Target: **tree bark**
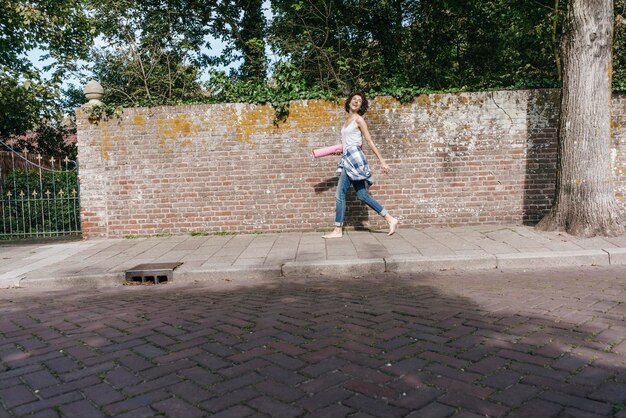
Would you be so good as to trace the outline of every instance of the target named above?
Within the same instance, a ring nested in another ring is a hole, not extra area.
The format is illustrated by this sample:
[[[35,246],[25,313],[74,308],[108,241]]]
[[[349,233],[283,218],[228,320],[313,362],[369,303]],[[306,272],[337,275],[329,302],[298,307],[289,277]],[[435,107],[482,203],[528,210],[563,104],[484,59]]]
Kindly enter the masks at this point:
[[[541,230],[562,230],[577,236],[589,237],[598,235],[615,236],[623,233],[622,216],[615,196],[611,163],[610,107],[611,93],[611,52],[613,33],[613,0],[571,0],[568,6],[561,47],[563,82],[558,140],[557,178],[555,200],[550,211],[536,227]]]

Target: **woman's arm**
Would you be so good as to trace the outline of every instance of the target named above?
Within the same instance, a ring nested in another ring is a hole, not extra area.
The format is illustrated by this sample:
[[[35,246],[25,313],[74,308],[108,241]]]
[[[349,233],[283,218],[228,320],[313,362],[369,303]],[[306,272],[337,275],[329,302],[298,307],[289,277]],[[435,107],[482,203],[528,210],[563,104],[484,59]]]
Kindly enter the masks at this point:
[[[387,174],[390,170],[390,167],[386,163],[372,139],[370,134],[366,123],[363,117],[359,116],[356,120],[357,125],[361,131],[362,134],[368,143],[374,153],[377,157],[381,163],[383,172]]]

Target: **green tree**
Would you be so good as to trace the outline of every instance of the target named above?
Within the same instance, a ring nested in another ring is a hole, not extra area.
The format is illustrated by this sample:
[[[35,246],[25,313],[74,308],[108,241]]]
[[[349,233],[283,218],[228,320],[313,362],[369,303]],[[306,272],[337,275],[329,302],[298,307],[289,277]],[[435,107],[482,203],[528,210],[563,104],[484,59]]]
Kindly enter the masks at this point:
[[[85,57],[92,42],[92,30],[85,12],[83,0],[47,0],[13,1],[9,0],[0,2],[0,139],[22,134],[48,122],[53,122],[61,117],[59,98],[59,86],[67,72],[75,70],[77,60]],[[42,50],[42,58],[49,59],[50,64],[43,69],[51,74],[46,79],[41,72],[28,58],[27,53],[36,49]]]
[[[347,27],[344,17],[345,6],[341,0],[272,0],[273,21],[269,29],[269,37],[271,45],[278,55],[285,57],[300,70],[304,79],[309,87],[317,86],[323,89],[343,89],[349,81],[347,74],[349,70],[357,74],[360,68],[354,68],[349,60],[353,59],[352,54],[346,54],[344,50],[347,46]]]
[[[407,31],[405,26],[410,16],[411,0],[352,0],[347,2],[341,12],[340,20],[344,26],[340,35],[342,39],[343,46],[338,65],[342,73],[346,91],[379,89],[394,84],[402,84],[406,86],[408,69],[403,61],[403,55],[408,42],[406,38]]]
[[[190,65],[184,55],[180,54],[175,50],[163,50],[154,45],[150,46],[145,45],[141,48],[137,45],[131,45],[127,48],[101,49],[94,51],[91,77],[97,79],[105,89],[104,103],[114,105],[134,106],[141,105],[145,106],[163,104],[174,104],[184,101],[197,100],[201,94],[201,85],[198,79],[199,70],[197,66]]]
[[[273,0],[272,5],[275,16],[269,29],[271,45],[279,55],[286,57],[303,72],[308,85],[346,90],[359,89],[384,89],[391,86],[419,87],[441,90],[457,88],[473,89],[521,86],[553,86],[558,84],[558,69],[555,48],[562,19],[561,10],[553,0],[487,0],[480,2],[428,0],[346,0]]]
[[[423,0],[415,3],[411,12],[408,30],[409,43],[405,46],[407,63],[413,63],[413,70],[408,74],[410,83],[418,83],[435,89],[462,88],[472,89],[534,85],[553,85],[558,78],[558,70],[555,62],[553,42],[554,24],[560,25],[559,15],[551,0],[489,0],[477,2]]]
[[[239,28],[236,32],[235,46],[241,53],[243,60],[239,70],[240,78],[244,80],[255,80],[261,82],[265,80],[267,72],[267,58],[265,52],[266,20],[262,8],[263,0],[238,0],[242,14],[240,21]]]
[[[58,108],[55,102],[55,90],[53,86],[27,80],[21,81],[16,77],[3,74],[0,78],[0,139],[4,139],[25,134],[29,130],[35,129],[44,121],[55,120],[58,116]]]
[[[85,77],[85,81],[89,78],[96,78],[105,89],[105,103],[113,105],[153,105],[197,98],[200,93],[200,85],[198,81],[199,63],[202,58],[199,52],[204,39],[208,32],[203,28],[200,3],[192,1],[168,1],[148,0],[141,2],[130,0],[110,0],[90,1],[89,9],[97,25],[97,33],[101,35],[104,45],[93,49],[93,61],[89,75]]]
[[[38,48],[46,52],[44,57],[53,59],[47,70],[53,70],[53,81],[58,82],[67,70],[74,68],[76,60],[85,56],[92,41],[89,19],[85,13],[83,0],[45,0],[13,1],[9,0],[0,3],[0,68],[3,72],[13,76],[21,76],[25,78],[37,77],[40,73],[28,59],[25,53]]]
[[[203,94],[199,80],[202,70],[221,64],[228,64],[243,57],[243,64],[238,73],[239,79],[265,81],[266,63],[264,40],[265,20],[262,10],[262,2],[258,0],[216,1],[178,0],[145,0],[140,2],[133,0],[90,0],[90,10],[98,24],[97,28],[104,40],[105,45],[95,50],[95,61],[90,76],[99,80],[106,92],[105,102],[109,104],[142,105],[171,103],[201,99]],[[222,39],[226,45],[224,52],[216,56],[211,50],[211,38]]]

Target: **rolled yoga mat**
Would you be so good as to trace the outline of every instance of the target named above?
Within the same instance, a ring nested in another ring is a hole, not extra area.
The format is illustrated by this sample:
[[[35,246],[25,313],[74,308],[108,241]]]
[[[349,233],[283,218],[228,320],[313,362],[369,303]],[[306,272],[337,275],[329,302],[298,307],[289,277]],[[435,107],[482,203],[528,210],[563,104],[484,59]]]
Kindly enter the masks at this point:
[[[331,146],[313,150],[312,153],[315,158],[317,158],[335,154],[343,151],[343,147],[342,144],[338,144]]]

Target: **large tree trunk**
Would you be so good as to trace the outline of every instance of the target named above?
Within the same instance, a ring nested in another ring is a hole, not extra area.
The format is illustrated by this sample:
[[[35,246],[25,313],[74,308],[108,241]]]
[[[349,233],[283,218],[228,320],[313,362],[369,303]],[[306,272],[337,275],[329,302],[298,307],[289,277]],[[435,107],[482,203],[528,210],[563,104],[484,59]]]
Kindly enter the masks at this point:
[[[552,209],[536,227],[542,230],[563,230],[574,235],[586,237],[598,235],[614,236],[624,233],[620,210],[615,198],[610,150],[611,53],[613,31],[613,0],[571,0],[568,7],[561,48],[561,55],[563,62],[563,82],[560,119],[556,193]]]

